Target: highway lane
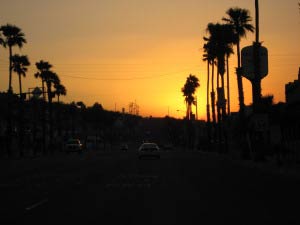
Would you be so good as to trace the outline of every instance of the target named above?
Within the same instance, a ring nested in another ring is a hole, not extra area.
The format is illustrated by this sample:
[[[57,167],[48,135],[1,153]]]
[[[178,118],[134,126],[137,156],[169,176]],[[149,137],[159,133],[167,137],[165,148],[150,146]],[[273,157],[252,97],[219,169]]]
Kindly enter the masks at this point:
[[[235,164],[225,157],[197,152],[164,152],[160,160],[139,160],[134,152],[124,153],[116,153],[76,155],[68,156],[53,168],[49,167],[39,174],[41,179],[33,180],[20,184],[20,192],[11,192],[6,190],[11,199],[8,203],[10,209],[3,221],[11,224],[15,223],[48,224],[196,224],[299,224],[298,208],[294,205],[299,202],[299,181],[291,178],[283,177]]]

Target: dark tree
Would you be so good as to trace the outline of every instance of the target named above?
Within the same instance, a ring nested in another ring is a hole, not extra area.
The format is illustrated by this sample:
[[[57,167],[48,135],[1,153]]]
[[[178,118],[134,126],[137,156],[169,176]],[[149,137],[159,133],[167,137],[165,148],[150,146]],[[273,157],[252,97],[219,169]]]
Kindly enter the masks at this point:
[[[30,63],[27,56],[22,56],[15,54],[17,55],[13,55],[11,59],[12,63],[12,70],[18,74],[19,82],[19,93],[20,97],[19,110],[19,136],[19,146],[20,156],[23,156],[24,134],[24,124],[23,102],[25,98],[24,98],[22,90],[22,84],[21,80],[22,76],[25,77],[26,77],[26,73],[28,69],[27,67],[31,64]]]
[[[20,48],[22,48],[24,43],[26,43],[25,35],[21,30],[20,28],[14,25],[8,24],[0,27],[1,32],[2,30],[3,36],[6,38],[4,39],[5,45],[3,46],[8,46],[9,50],[9,86],[8,88],[9,92],[12,92],[12,48],[17,45]]]
[[[57,97],[57,101],[59,104],[59,99],[61,95],[64,96],[68,95],[67,94],[67,91],[65,87],[65,86],[60,83],[55,83],[54,86],[55,90],[54,92]]]
[[[237,71],[237,76],[238,90],[239,96],[240,112],[242,116],[244,113],[244,95],[243,91],[242,74],[241,64],[240,45],[240,39],[246,37],[247,31],[254,32],[254,28],[252,24],[251,25],[252,18],[250,17],[250,13],[247,9],[235,8],[231,8],[226,11],[227,17],[222,18],[224,19],[222,20],[233,26],[233,30],[235,37],[235,43],[237,47],[237,58],[238,62]]]
[[[42,88],[43,96],[44,102],[46,98],[45,97],[45,72],[46,74],[48,70],[49,71],[52,67],[52,65],[45,61],[41,60],[35,64],[38,71],[39,72],[36,72],[34,76],[36,77],[34,78],[38,78],[41,79],[42,83]]]
[[[181,90],[185,99],[186,106],[187,108],[186,117],[189,121],[191,119],[192,109],[192,104],[195,104],[195,98],[194,94],[197,88],[200,86],[198,78],[194,75],[190,74],[187,78],[185,83]]]

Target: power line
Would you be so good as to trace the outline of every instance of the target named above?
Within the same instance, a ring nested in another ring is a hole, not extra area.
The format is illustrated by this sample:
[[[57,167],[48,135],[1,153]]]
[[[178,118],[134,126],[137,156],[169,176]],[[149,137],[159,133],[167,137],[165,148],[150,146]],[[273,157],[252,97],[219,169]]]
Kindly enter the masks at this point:
[[[183,71],[174,72],[170,73],[157,75],[153,76],[133,77],[127,78],[105,78],[89,77],[77,76],[71,75],[61,74],[58,76],[64,77],[68,77],[76,79],[94,80],[107,81],[122,81],[139,80],[152,79],[159,78],[172,75],[175,74],[182,73],[192,69],[194,68],[189,68],[191,69],[186,69]]]

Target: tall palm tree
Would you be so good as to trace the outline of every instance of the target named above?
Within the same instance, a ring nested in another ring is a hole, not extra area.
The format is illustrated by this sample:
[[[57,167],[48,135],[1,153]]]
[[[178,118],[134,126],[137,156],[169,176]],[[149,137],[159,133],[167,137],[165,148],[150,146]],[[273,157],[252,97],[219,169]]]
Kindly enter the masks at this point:
[[[67,92],[67,91],[65,87],[65,86],[59,83],[55,83],[54,86],[55,90],[54,92],[57,97],[57,101],[59,104],[59,99],[61,95],[66,96]]]
[[[26,43],[25,35],[21,30],[20,28],[14,25],[8,24],[1,26],[0,29],[2,32],[5,38],[4,40],[5,44],[5,46],[8,46],[9,50],[9,84],[8,91],[11,92],[12,92],[12,60],[11,62],[12,54],[12,47],[17,45],[20,48],[22,48],[24,43]]]
[[[207,123],[209,123],[210,125],[211,120],[210,116],[210,112],[209,97],[209,88],[210,72],[210,57],[208,53],[204,53],[206,54],[203,54],[203,58],[202,60],[207,62],[207,87],[206,91],[207,89],[206,98],[206,107],[207,119]],[[206,45],[205,43],[204,47],[203,47],[205,52],[209,51],[206,49]]]
[[[62,134],[62,122],[63,124],[61,112],[62,112],[62,105],[58,104],[60,103],[60,97],[61,95],[65,96],[67,93],[67,91],[64,85],[63,86],[60,82],[56,83],[58,82],[54,83],[54,89],[55,87],[54,93],[57,97],[57,104],[58,102],[56,113],[57,125],[58,137],[57,139],[59,143],[59,149],[61,149],[63,143]]]
[[[208,23],[207,31],[209,32],[210,36],[209,38],[205,38],[205,40],[207,40],[209,44],[208,46],[214,54],[214,56],[217,60],[217,78],[218,100],[218,112],[219,112],[221,108],[220,108],[222,105],[222,116],[226,115],[226,111],[225,108],[226,106],[224,101],[223,103],[223,96],[225,96],[224,91],[225,84],[224,83],[224,75],[226,70],[225,67],[225,57],[233,52],[232,47],[233,39],[232,30],[232,26],[230,25],[215,23],[217,24],[210,23],[209,25]],[[221,87],[219,81],[221,78]],[[220,121],[220,116],[219,114],[218,120]]]
[[[228,17],[226,17],[222,18],[222,20],[229,24],[233,25],[233,30],[235,37],[235,43],[237,47],[237,52],[238,64],[236,72],[237,72],[238,93],[239,93],[240,115],[243,116],[244,112],[244,95],[243,91],[242,74],[241,63],[240,46],[240,42],[241,38],[247,37],[246,36],[247,31],[254,32],[254,28],[255,29],[251,23],[252,19],[250,15],[250,13],[247,9],[243,9],[236,7],[237,8],[232,8],[228,9],[226,13]]]
[[[204,37],[204,41],[206,41],[206,43],[204,46],[204,51],[207,52],[208,56],[210,57],[212,69],[211,84],[211,102],[212,116],[212,120],[215,127],[216,122],[215,103],[215,98],[214,75],[214,70],[216,55],[216,47],[215,42],[211,39],[211,35],[212,35],[214,31],[214,27],[212,23],[208,24],[206,31],[210,34],[210,38]]]
[[[42,103],[43,110],[42,119],[42,148],[45,155],[46,151],[46,109],[45,104],[46,98],[45,83],[45,79],[46,75],[50,70],[52,67],[52,65],[47,62],[40,60],[40,61],[35,63],[36,67],[38,71],[34,74],[35,78],[37,78],[41,79],[42,83],[42,88],[43,100],[44,100]]]
[[[212,54],[210,54],[209,43],[205,43],[203,47],[205,54],[203,54],[203,61],[206,61],[207,63],[207,91],[206,95],[207,99],[206,98],[207,103],[206,106],[207,120],[208,130],[207,135],[208,133],[208,139],[210,143],[211,139],[211,121],[209,98],[210,90],[209,88],[210,84],[210,65],[214,63],[214,59]],[[205,36],[204,39],[205,41]],[[212,66],[213,68],[213,65]],[[213,92],[213,89],[212,90]]]
[[[40,78],[42,82],[42,87],[43,97],[44,101],[46,99],[45,94],[45,82],[44,75],[45,77],[45,72],[49,71],[52,67],[52,65],[48,62],[41,60],[35,64],[38,71],[38,72],[34,74],[35,78]]]
[[[27,67],[31,64],[30,63],[27,56],[15,54],[11,58],[12,66],[12,70],[18,74],[19,82],[20,97],[19,114],[19,146],[20,156],[23,156],[23,150],[24,130],[24,122],[23,117],[24,119],[23,112],[23,103],[24,97],[23,99],[22,84],[21,79],[22,75],[24,78],[28,69]]]
[[[182,91],[184,98],[185,96],[185,100],[187,107],[186,117],[189,121],[191,119],[192,109],[192,104],[195,104],[195,98],[194,94],[197,88],[200,86],[198,78],[194,75],[190,74],[187,78],[184,87],[182,87],[181,91]]]
[[[49,118],[49,134],[50,148],[52,152],[53,150],[53,145],[52,147],[53,141],[53,116],[52,103],[52,99],[55,95],[55,94],[52,90],[52,86],[60,83],[60,80],[57,74],[50,70],[43,72],[43,77],[47,87],[48,102]]]
[[[18,74],[19,82],[19,92],[21,100],[22,98],[22,94],[23,94],[22,90],[22,86],[21,77],[26,77],[26,73],[28,70],[28,68],[26,67],[30,66],[30,63],[28,57],[25,55],[20,55],[16,54],[11,57],[12,65],[12,70]]]
[[[231,113],[230,104],[230,78],[229,73],[230,75],[229,70],[229,58],[232,53],[229,53],[229,51],[226,55],[226,63],[227,79],[226,77],[227,83],[227,113],[229,117]]]

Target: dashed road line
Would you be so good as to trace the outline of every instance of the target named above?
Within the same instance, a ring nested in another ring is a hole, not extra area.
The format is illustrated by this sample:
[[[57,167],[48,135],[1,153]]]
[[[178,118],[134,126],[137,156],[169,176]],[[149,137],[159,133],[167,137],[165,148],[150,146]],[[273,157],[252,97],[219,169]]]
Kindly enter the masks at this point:
[[[28,211],[32,210],[48,202],[48,198],[46,198],[32,205],[25,208],[27,212]]]

